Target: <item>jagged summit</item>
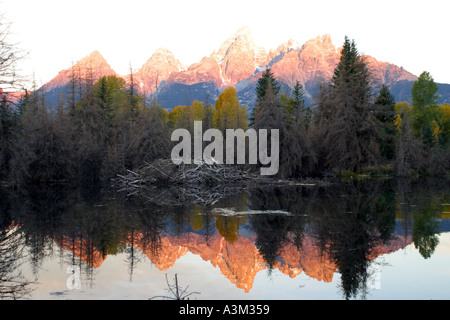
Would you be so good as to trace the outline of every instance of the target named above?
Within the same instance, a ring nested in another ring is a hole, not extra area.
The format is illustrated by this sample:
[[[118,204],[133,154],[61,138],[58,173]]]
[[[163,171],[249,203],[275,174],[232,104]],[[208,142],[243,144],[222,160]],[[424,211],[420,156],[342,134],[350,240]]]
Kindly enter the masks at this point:
[[[224,58],[232,47],[237,45],[243,47],[250,49],[254,49],[255,45],[251,31],[249,27],[243,27],[238,30],[233,34],[225,41],[222,44],[218,50],[215,54],[220,58]]]
[[[94,81],[97,80],[103,76],[115,75],[116,73],[111,67],[106,60],[99,51],[96,50],[84,57],[67,69],[60,71],[57,76],[43,86],[44,90],[47,92],[59,87],[62,87],[68,84],[71,80],[73,75],[77,77],[83,78],[92,77]]]
[[[249,26],[243,26],[234,33],[234,36],[242,36],[251,37],[251,30]]]
[[[161,47],[159,48],[155,51],[154,55],[173,55],[173,53],[169,50],[167,48]]]
[[[233,85],[251,76],[258,67],[267,65],[268,61],[268,57],[264,48],[255,44],[249,27],[244,27],[240,29],[222,44],[216,55],[216,59],[221,65],[221,74],[222,86]]]
[[[296,41],[292,39],[289,39],[289,40],[280,46],[279,47],[283,48],[284,51],[299,50],[301,47],[301,45]]]
[[[319,36],[309,41],[313,42],[320,43],[328,45],[333,45],[332,41],[331,36],[330,34],[325,34],[321,36]]]
[[[98,50],[95,50],[88,55],[80,60],[79,63],[81,64],[93,62],[102,63],[106,63],[106,60]]]
[[[301,46],[299,43],[292,39],[290,39],[284,43],[280,45],[275,49],[270,50],[268,54],[269,59],[270,61],[269,66],[271,66],[275,63],[283,58],[285,54],[286,54],[293,50],[296,51],[300,50]]]
[[[166,81],[173,72],[183,72],[188,68],[178,60],[171,51],[165,48],[158,48],[153,54],[135,74],[135,79],[138,81],[140,89],[147,94],[153,93],[163,81]]]
[[[191,65],[187,71],[174,74],[167,80],[172,83],[192,84],[202,82],[213,82],[219,88],[223,88],[230,85],[234,85],[241,81],[250,77],[258,67],[266,66],[268,62],[268,56],[264,48],[255,44],[249,27],[243,27],[235,32],[226,40],[222,43],[220,47],[209,56],[204,58],[198,63]]]
[[[95,50],[88,55],[84,57],[72,66],[72,68],[76,68],[77,70],[81,70],[81,72],[85,72],[89,69],[92,69],[92,72],[96,73],[96,76],[99,76],[115,74],[115,71],[111,67],[103,56],[99,51]],[[70,70],[71,68],[67,69]]]
[[[147,61],[142,67],[141,70],[145,70],[147,68],[156,67],[154,66],[163,63],[167,64],[175,68],[174,69],[174,70],[181,71],[183,71],[187,69],[187,67],[181,63],[178,59],[176,59],[173,53],[169,50],[165,48],[158,48],[154,53]]]

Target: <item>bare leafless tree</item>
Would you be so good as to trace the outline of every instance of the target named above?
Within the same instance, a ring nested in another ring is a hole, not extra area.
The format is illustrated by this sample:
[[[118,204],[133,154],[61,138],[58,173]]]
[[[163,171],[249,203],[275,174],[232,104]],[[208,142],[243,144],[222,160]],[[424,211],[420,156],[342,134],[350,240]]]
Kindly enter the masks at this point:
[[[11,30],[11,25],[2,14],[0,16],[0,90],[6,92],[15,90],[24,86],[25,82],[25,78],[21,76],[17,64],[25,58],[26,54],[23,50],[20,50],[18,44],[10,42]]]
[[[175,274],[174,279],[174,284],[170,284],[167,278],[167,273],[166,276],[166,281],[168,288],[167,290],[173,295],[171,296],[155,296],[149,299],[150,300],[158,298],[166,299],[171,300],[189,300],[189,297],[194,294],[199,294],[199,292],[193,292],[187,293],[188,286],[185,288],[180,287],[178,283],[178,279],[177,274]]]
[[[394,168],[394,175],[401,177],[410,177],[414,171],[419,172],[423,169],[426,157],[423,142],[414,136],[411,120],[411,115],[407,113],[403,113],[400,128],[399,136],[396,142],[396,156]]]
[[[21,231],[15,226],[10,226],[6,227],[2,226],[0,230],[0,299],[24,299],[29,298],[31,291],[31,287],[32,282],[27,280],[21,273],[19,267],[22,263],[24,255],[24,249],[25,247],[21,238]]]

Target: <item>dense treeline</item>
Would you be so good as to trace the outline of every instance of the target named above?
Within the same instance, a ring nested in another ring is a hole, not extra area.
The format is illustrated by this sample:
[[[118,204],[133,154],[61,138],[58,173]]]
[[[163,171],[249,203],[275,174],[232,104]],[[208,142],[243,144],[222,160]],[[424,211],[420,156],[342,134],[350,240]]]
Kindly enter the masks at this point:
[[[173,143],[169,137],[174,129],[185,128],[192,132],[194,121],[202,121],[203,129],[216,128],[223,132],[227,129],[278,129],[280,134],[280,169],[276,177],[296,178],[373,173],[391,174],[399,176],[448,174],[450,167],[450,104],[437,105],[438,89],[429,73],[424,72],[415,83],[412,90],[412,106],[405,102],[396,102],[386,86],[376,88],[363,57],[358,53],[355,42],[345,38],[340,61],[331,80],[322,84],[313,105],[306,107],[302,85],[297,82],[290,95],[280,93],[280,85],[268,68],[258,81],[256,91],[257,99],[255,109],[249,110],[240,104],[235,87],[226,88],[220,95],[214,105],[195,101],[189,106],[179,106],[170,111],[140,95],[132,80],[127,84],[122,78],[107,75],[94,82],[91,69],[82,76],[74,72],[68,94],[59,97],[56,111],[45,105],[45,92],[38,90],[27,92],[14,106],[9,102],[7,93],[2,93],[0,99],[0,177],[6,183],[17,186],[32,183],[44,183],[65,181],[94,183],[108,181],[119,173],[134,169],[160,158],[169,158]]]

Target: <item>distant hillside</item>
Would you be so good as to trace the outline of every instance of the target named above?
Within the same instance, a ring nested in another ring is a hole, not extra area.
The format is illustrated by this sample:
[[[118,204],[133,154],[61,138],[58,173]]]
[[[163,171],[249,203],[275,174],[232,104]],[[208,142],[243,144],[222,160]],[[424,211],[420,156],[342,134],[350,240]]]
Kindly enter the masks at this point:
[[[397,102],[404,101],[409,102],[411,105],[412,101],[411,90],[413,86],[414,82],[410,81],[403,80],[393,84],[390,88],[391,93],[393,94]],[[439,90],[438,92],[440,96],[439,100],[439,104],[450,103],[450,84],[437,83]]]
[[[154,96],[157,100],[158,104],[169,110],[170,110],[179,105],[190,105],[196,100],[205,103],[214,104],[220,93],[215,84],[211,82],[202,82],[191,85],[176,83],[163,84]]]

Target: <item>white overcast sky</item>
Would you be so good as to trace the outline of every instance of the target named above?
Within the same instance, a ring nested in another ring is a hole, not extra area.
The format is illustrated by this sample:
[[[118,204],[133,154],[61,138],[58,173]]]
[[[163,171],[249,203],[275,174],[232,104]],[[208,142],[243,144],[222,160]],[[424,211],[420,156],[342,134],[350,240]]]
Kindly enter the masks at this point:
[[[291,0],[230,0],[226,1],[208,0],[167,0],[155,1],[133,0],[122,1],[116,0],[0,0],[0,11],[6,20],[12,23],[12,41],[19,43],[20,48],[29,52],[28,59],[22,64],[24,73],[33,74],[41,85],[57,75],[58,71],[64,69],[96,49],[104,56],[114,70],[120,74],[128,73],[130,63],[137,70],[160,46],[169,49],[182,63],[189,65],[212,53],[225,40],[242,26],[250,26],[255,42],[269,50],[290,39],[294,39],[301,44],[320,35],[330,34],[335,47],[342,45],[345,34],[355,41],[360,52],[374,56],[378,60],[396,64],[417,75],[428,70],[437,82],[450,83],[450,0],[444,0],[388,0],[367,1]]]

